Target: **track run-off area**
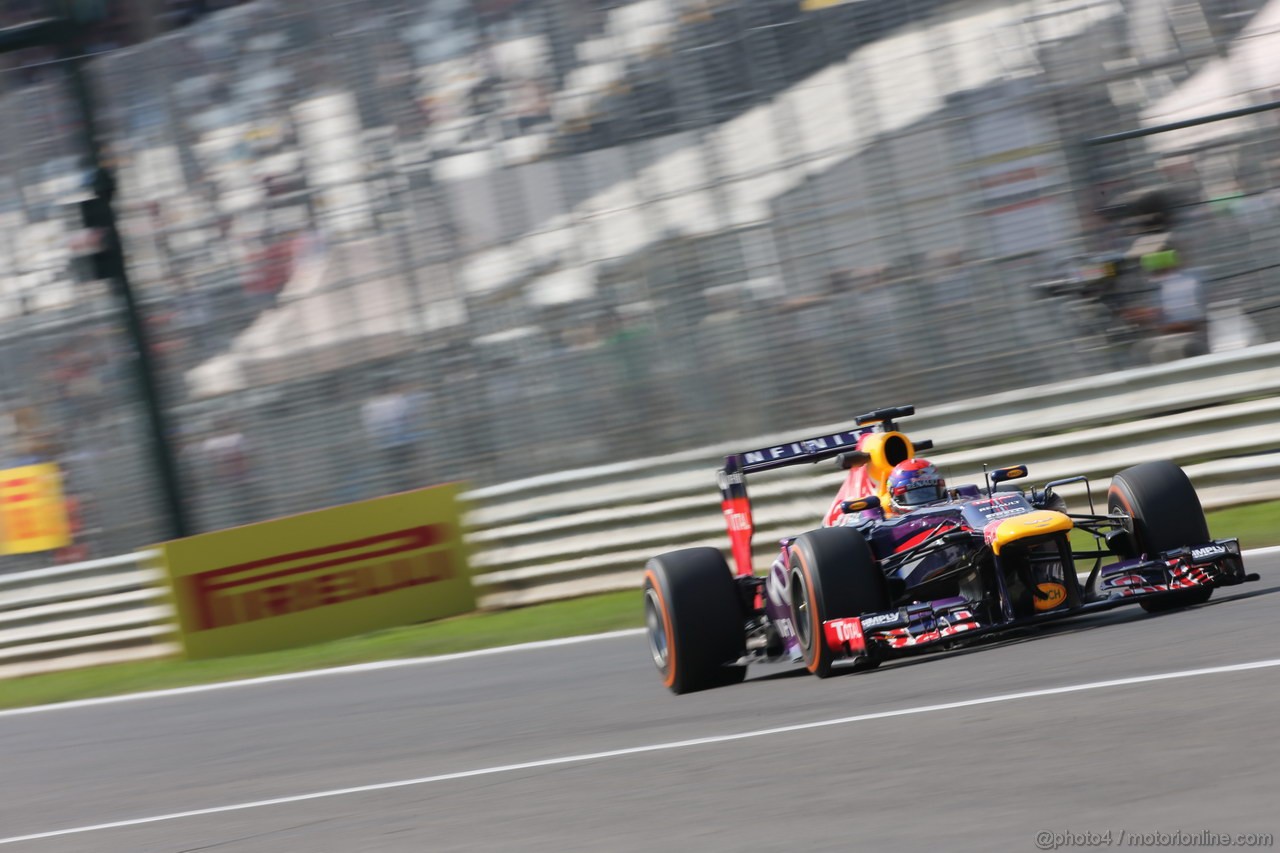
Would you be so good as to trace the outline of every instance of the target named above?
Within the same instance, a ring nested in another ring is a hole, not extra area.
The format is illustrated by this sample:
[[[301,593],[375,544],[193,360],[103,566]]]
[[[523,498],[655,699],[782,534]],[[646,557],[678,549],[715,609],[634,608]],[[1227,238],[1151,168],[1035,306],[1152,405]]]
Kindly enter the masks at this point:
[[[795,666],[758,665],[741,685],[676,698],[661,687],[639,631],[446,656],[0,712],[0,849],[39,851],[194,851],[693,850],[893,849],[1009,850],[1127,847],[1164,836],[1242,839],[1280,832],[1280,772],[1273,732],[1280,685],[1280,548],[1245,555],[1262,581],[1218,591],[1208,604],[1152,617],[1135,606],[1057,623],[973,647],[888,663],[875,671],[818,680]]]

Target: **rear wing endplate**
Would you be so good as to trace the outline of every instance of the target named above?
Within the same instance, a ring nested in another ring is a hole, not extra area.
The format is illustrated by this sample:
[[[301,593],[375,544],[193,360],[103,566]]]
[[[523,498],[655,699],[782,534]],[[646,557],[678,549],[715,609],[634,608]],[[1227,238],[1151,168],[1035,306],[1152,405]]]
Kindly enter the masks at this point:
[[[725,456],[723,468],[718,472],[718,481],[722,497],[722,507],[730,540],[735,572],[739,576],[753,575],[752,542],[754,527],[750,502],[746,486],[746,474],[801,464],[819,462],[856,449],[861,436],[872,431],[874,427],[868,426]]]
[[[750,500],[746,489],[746,474],[806,463],[815,463],[847,453],[851,454],[850,465],[854,459],[866,456],[853,457],[863,436],[873,432],[889,433],[897,429],[893,419],[914,414],[914,406],[904,406],[877,410],[856,417],[856,428],[725,456],[723,468],[718,472],[718,481],[722,497],[722,507],[729,535],[736,575],[751,576],[754,572],[752,562],[752,540],[754,529]],[[904,437],[896,436],[907,446],[905,453],[910,454],[911,450]]]

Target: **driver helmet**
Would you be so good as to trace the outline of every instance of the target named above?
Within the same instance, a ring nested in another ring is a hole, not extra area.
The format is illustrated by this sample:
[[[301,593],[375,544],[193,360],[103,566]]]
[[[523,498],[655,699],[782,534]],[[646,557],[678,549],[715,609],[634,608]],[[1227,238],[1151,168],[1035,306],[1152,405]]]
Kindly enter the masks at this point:
[[[913,457],[896,465],[888,477],[888,488],[890,500],[896,509],[903,511],[945,499],[946,493],[946,483],[931,461]]]

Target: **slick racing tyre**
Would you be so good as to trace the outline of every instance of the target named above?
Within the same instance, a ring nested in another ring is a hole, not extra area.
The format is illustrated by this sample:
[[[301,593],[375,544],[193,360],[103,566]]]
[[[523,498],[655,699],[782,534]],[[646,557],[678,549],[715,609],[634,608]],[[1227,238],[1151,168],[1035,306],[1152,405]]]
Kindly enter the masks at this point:
[[[1139,550],[1150,556],[1159,552],[1183,546],[1201,544],[1210,540],[1206,519],[1194,488],[1184,472],[1172,462],[1161,460],[1137,465],[1114,475],[1108,494],[1108,511],[1124,513],[1132,517],[1135,538]],[[1211,586],[1168,593],[1139,601],[1146,612],[1158,612],[1203,603],[1213,594]]]
[[[832,527],[813,530],[801,535],[790,548],[789,569],[789,584],[793,622],[803,652],[806,669],[823,679],[832,673],[833,657],[823,638],[823,622],[830,619],[858,616],[865,612],[888,610],[890,605],[886,581],[864,537],[859,531],[849,528]]]
[[[651,559],[646,565],[644,580],[645,624],[651,655],[667,687],[677,694],[742,682],[747,666],[733,664],[745,654],[745,622],[739,590],[723,555],[716,549],[703,547],[670,552]]]

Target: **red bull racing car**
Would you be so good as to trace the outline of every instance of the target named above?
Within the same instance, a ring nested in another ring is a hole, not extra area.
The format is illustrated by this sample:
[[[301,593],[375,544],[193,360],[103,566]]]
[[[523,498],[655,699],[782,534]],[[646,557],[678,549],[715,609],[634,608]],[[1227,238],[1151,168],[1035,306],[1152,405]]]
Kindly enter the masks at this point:
[[[1056,489],[1087,479],[1079,475],[1023,490],[1010,482],[1028,476],[1024,465],[986,472],[983,483],[948,487],[931,464],[916,455],[933,444],[911,441],[894,422],[915,412],[910,406],[875,411],[857,418],[854,429],[727,456],[718,477],[734,568],[716,548],[692,548],[661,554],[646,563],[643,586],[646,628],[652,657],[667,688],[683,693],[742,681],[749,662],[793,660],[823,678],[839,667],[868,669],[889,658],[955,644],[1047,620],[1136,602],[1150,613],[1205,602],[1216,588],[1259,578],[1245,572],[1237,539],[1211,539],[1198,496],[1184,472],[1170,461],[1147,462],[1125,469],[1112,477],[1105,514],[1096,512],[1090,496],[1088,514],[1071,513]],[[746,477],[760,471],[834,459],[848,474],[820,527],[786,539],[767,573],[756,573],[752,558],[753,518]]]

